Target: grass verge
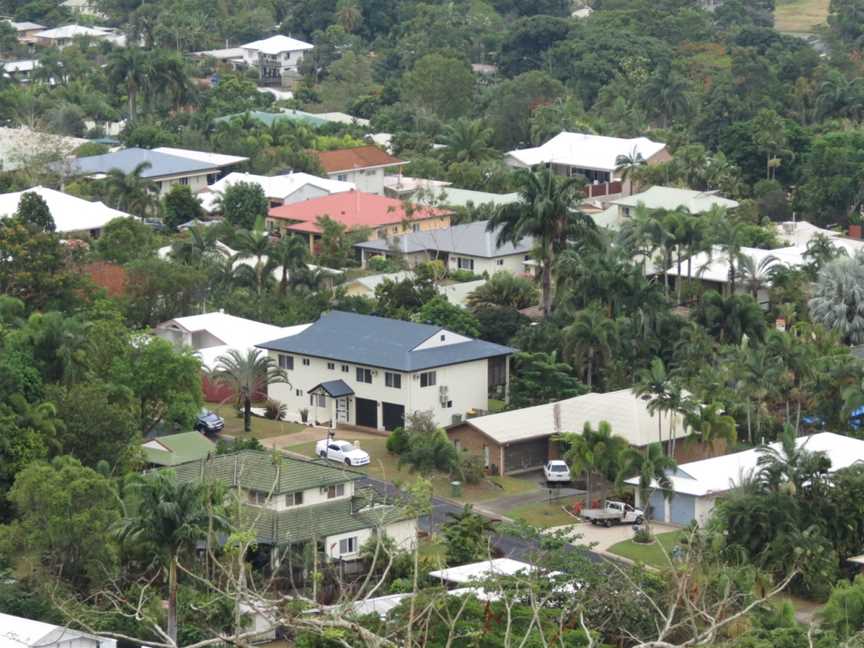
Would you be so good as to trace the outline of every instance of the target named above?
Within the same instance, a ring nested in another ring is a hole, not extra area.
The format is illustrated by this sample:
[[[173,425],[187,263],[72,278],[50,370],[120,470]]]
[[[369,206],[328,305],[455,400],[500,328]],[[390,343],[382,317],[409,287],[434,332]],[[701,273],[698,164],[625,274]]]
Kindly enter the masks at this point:
[[[661,569],[670,565],[667,555],[671,553],[673,548],[686,533],[682,530],[655,534],[655,542],[651,544],[642,544],[636,543],[632,540],[623,541],[611,546],[608,551],[614,554]]]
[[[237,415],[233,405],[227,404],[218,405],[208,404],[205,406],[224,418],[225,426],[222,433],[240,439],[253,437],[262,440],[274,437],[296,433],[306,428],[300,424],[281,421],[275,421],[260,417],[252,417],[252,432],[247,434],[243,430],[243,417]]]
[[[538,502],[517,507],[508,512],[509,517],[521,519],[535,527],[546,528],[579,523],[579,520],[565,512],[562,507],[571,507],[581,497],[563,498],[548,501]]]

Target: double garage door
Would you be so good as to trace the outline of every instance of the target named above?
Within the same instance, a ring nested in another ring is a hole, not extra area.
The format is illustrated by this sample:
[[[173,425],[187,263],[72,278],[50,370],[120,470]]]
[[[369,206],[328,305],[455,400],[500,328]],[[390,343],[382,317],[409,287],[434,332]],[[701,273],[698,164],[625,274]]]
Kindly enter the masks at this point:
[[[535,469],[544,465],[548,458],[548,439],[542,438],[513,444],[504,448],[504,472],[509,473],[518,471]]]
[[[374,400],[360,398],[356,398],[356,415],[355,419],[356,425],[376,429],[379,427],[378,418],[378,403]],[[382,402],[382,422],[385,430],[391,431],[404,425],[404,405]]]

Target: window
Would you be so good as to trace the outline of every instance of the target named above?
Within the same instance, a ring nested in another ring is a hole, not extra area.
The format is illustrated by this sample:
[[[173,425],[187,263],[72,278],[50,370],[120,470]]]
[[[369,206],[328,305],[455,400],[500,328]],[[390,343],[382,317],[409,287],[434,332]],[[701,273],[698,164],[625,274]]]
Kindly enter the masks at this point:
[[[345,364],[342,364],[341,367],[341,371],[347,373],[349,370],[349,365]]]
[[[457,265],[459,269],[473,271],[474,269],[474,260],[469,258],[457,257]]]
[[[178,181],[180,185],[189,185],[189,178],[187,177],[180,177]]]
[[[444,342],[446,340],[446,336],[445,334],[441,334],[440,337],[440,341]]]
[[[340,555],[352,554],[357,552],[358,539],[355,535],[354,537],[344,538],[339,541],[339,551]]]
[[[322,408],[326,406],[326,395],[322,394],[310,394],[309,401],[311,406],[316,406],[316,398],[317,400],[317,406]]]
[[[344,496],[345,492],[345,484],[336,484],[328,487],[327,492],[327,499],[331,499]]]
[[[327,365],[327,369],[330,370],[334,370],[335,368],[335,363],[331,362],[328,362]]]
[[[385,386],[394,388],[401,389],[401,374],[389,372],[385,372]]]
[[[337,180],[341,182],[346,182],[348,178],[347,174],[338,174],[337,176]]]
[[[296,396],[299,396],[297,397],[303,396],[304,393],[303,390],[297,389],[295,391]]]
[[[287,494],[285,503],[286,507],[299,506],[303,504],[303,491],[292,493]]]
[[[502,259],[497,259],[496,261],[496,265],[501,266],[505,265],[504,264],[504,260]]]
[[[415,232],[419,232],[420,230],[420,225],[416,223],[412,224],[412,231]]]
[[[310,366],[310,359],[308,358],[303,358],[302,361],[303,366]]]
[[[420,374],[420,384],[421,388],[423,387],[436,386],[436,371],[430,371],[428,372],[424,372]]]
[[[249,490],[247,496],[249,504],[258,506],[262,506],[266,504],[268,497],[268,493],[263,492],[259,491]]]
[[[278,365],[280,369],[287,370],[294,370],[294,356],[280,354],[278,357]]]
[[[358,367],[356,369],[356,378],[358,382],[368,383],[371,384],[372,382],[372,374],[370,369]]]

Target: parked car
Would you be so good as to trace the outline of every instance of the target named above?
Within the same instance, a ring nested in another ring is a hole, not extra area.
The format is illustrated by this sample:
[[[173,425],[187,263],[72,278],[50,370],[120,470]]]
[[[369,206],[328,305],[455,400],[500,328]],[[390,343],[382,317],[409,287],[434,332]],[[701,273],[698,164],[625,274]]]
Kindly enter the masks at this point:
[[[224,428],[225,423],[223,418],[217,414],[205,408],[202,408],[197,417],[195,425],[196,430],[205,434],[214,434],[220,431]]]
[[[581,512],[581,518],[589,520],[594,526],[599,524],[609,527],[615,524],[628,523],[637,525],[641,525],[644,520],[644,513],[641,509],[636,509],[630,505],[623,502],[617,501],[607,500],[603,509],[586,509]]]
[[[367,452],[355,447],[350,443],[346,441],[336,440],[322,440],[317,442],[316,447],[316,454],[323,458],[344,463],[349,466],[360,466],[369,464],[370,458]]]
[[[571,482],[571,473],[570,468],[564,460],[549,460],[544,466],[544,474],[547,482]]]

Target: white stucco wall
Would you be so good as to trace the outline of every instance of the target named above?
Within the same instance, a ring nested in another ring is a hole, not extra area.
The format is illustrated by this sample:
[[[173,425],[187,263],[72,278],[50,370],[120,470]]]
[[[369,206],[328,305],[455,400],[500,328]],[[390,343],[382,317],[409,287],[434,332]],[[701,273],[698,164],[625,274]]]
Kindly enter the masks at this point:
[[[354,183],[358,191],[377,194],[384,195],[384,184],[385,168],[379,168],[375,169],[360,169],[327,174],[332,179]]]
[[[480,275],[486,272],[490,277],[497,272],[504,271],[516,274],[523,272],[523,265],[525,258],[525,254],[510,255],[496,258],[474,257],[475,256],[453,254],[449,256],[448,263],[450,271],[454,271],[459,269],[458,262],[460,258],[473,260],[474,264],[473,273]]]
[[[420,372],[402,374],[400,390],[385,385],[385,370],[352,363],[333,361],[334,369],[327,369],[328,360],[310,357],[308,366],[303,365],[304,356],[294,355],[294,369],[287,372],[292,385],[281,383],[268,386],[268,396],[286,405],[289,412],[298,413],[303,408],[308,409],[310,422],[315,414],[315,408],[311,403],[307,391],[323,382],[342,379],[354,392],[356,397],[378,401],[378,428],[383,430],[382,410],[381,403],[386,402],[404,405],[406,415],[419,411],[432,411],[436,424],[442,426],[449,425],[456,414],[464,416],[469,409],[488,409],[488,363],[486,359],[436,368],[436,385],[427,387],[420,387]],[[372,384],[357,382],[356,377],[357,366],[372,369]],[[329,420],[333,409],[333,399],[327,397],[324,408],[319,408],[319,421]],[[450,407],[441,404],[439,395],[441,386],[448,387],[448,400],[453,403]],[[348,424],[355,424],[356,406],[353,397],[348,410]],[[279,362],[278,353],[271,350],[270,354],[275,362]],[[346,373],[341,370],[343,363],[349,365]]]
[[[303,504],[295,506],[286,506],[286,493],[272,496],[266,506],[268,509],[280,511],[291,509],[293,510],[349,498],[354,495],[354,481],[348,481],[344,483],[344,495],[328,499],[326,487],[322,491],[322,487],[317,487],[303,490]]]
[[[160,196],[166,195],[175,184],[181,184],[181,178],[187,178],[189,182],[185,185],[188,186],[191,192],[195,194],[208,187],[207,179],[209,175],[206,171],[196,175],[179,176],[166,178],[161,178],[156,181],[159,189]],[[215,173],[219,170],[214,170],[209,173]]]
[[[323,197],[331,194],[324,189],[308,184],[307,184],[302,186],[288,196],[278,198],[283,201],[283,204],[293,204],[305,201],[310,199]]]
[[[375,530],[370,528],[326,537],[325,552],[328,557],[332,559],[338,558],[347,559],[357,558],[360,550],[365,543],[374,536]],[[398,548],[408,551],[414,548],[417,535],[417,522],[415,518],[384,526],[381,530],[384,534],[393,539]],[[351,537],[357,537],[357,551],[353,553],[339,554],[339,540]]]

